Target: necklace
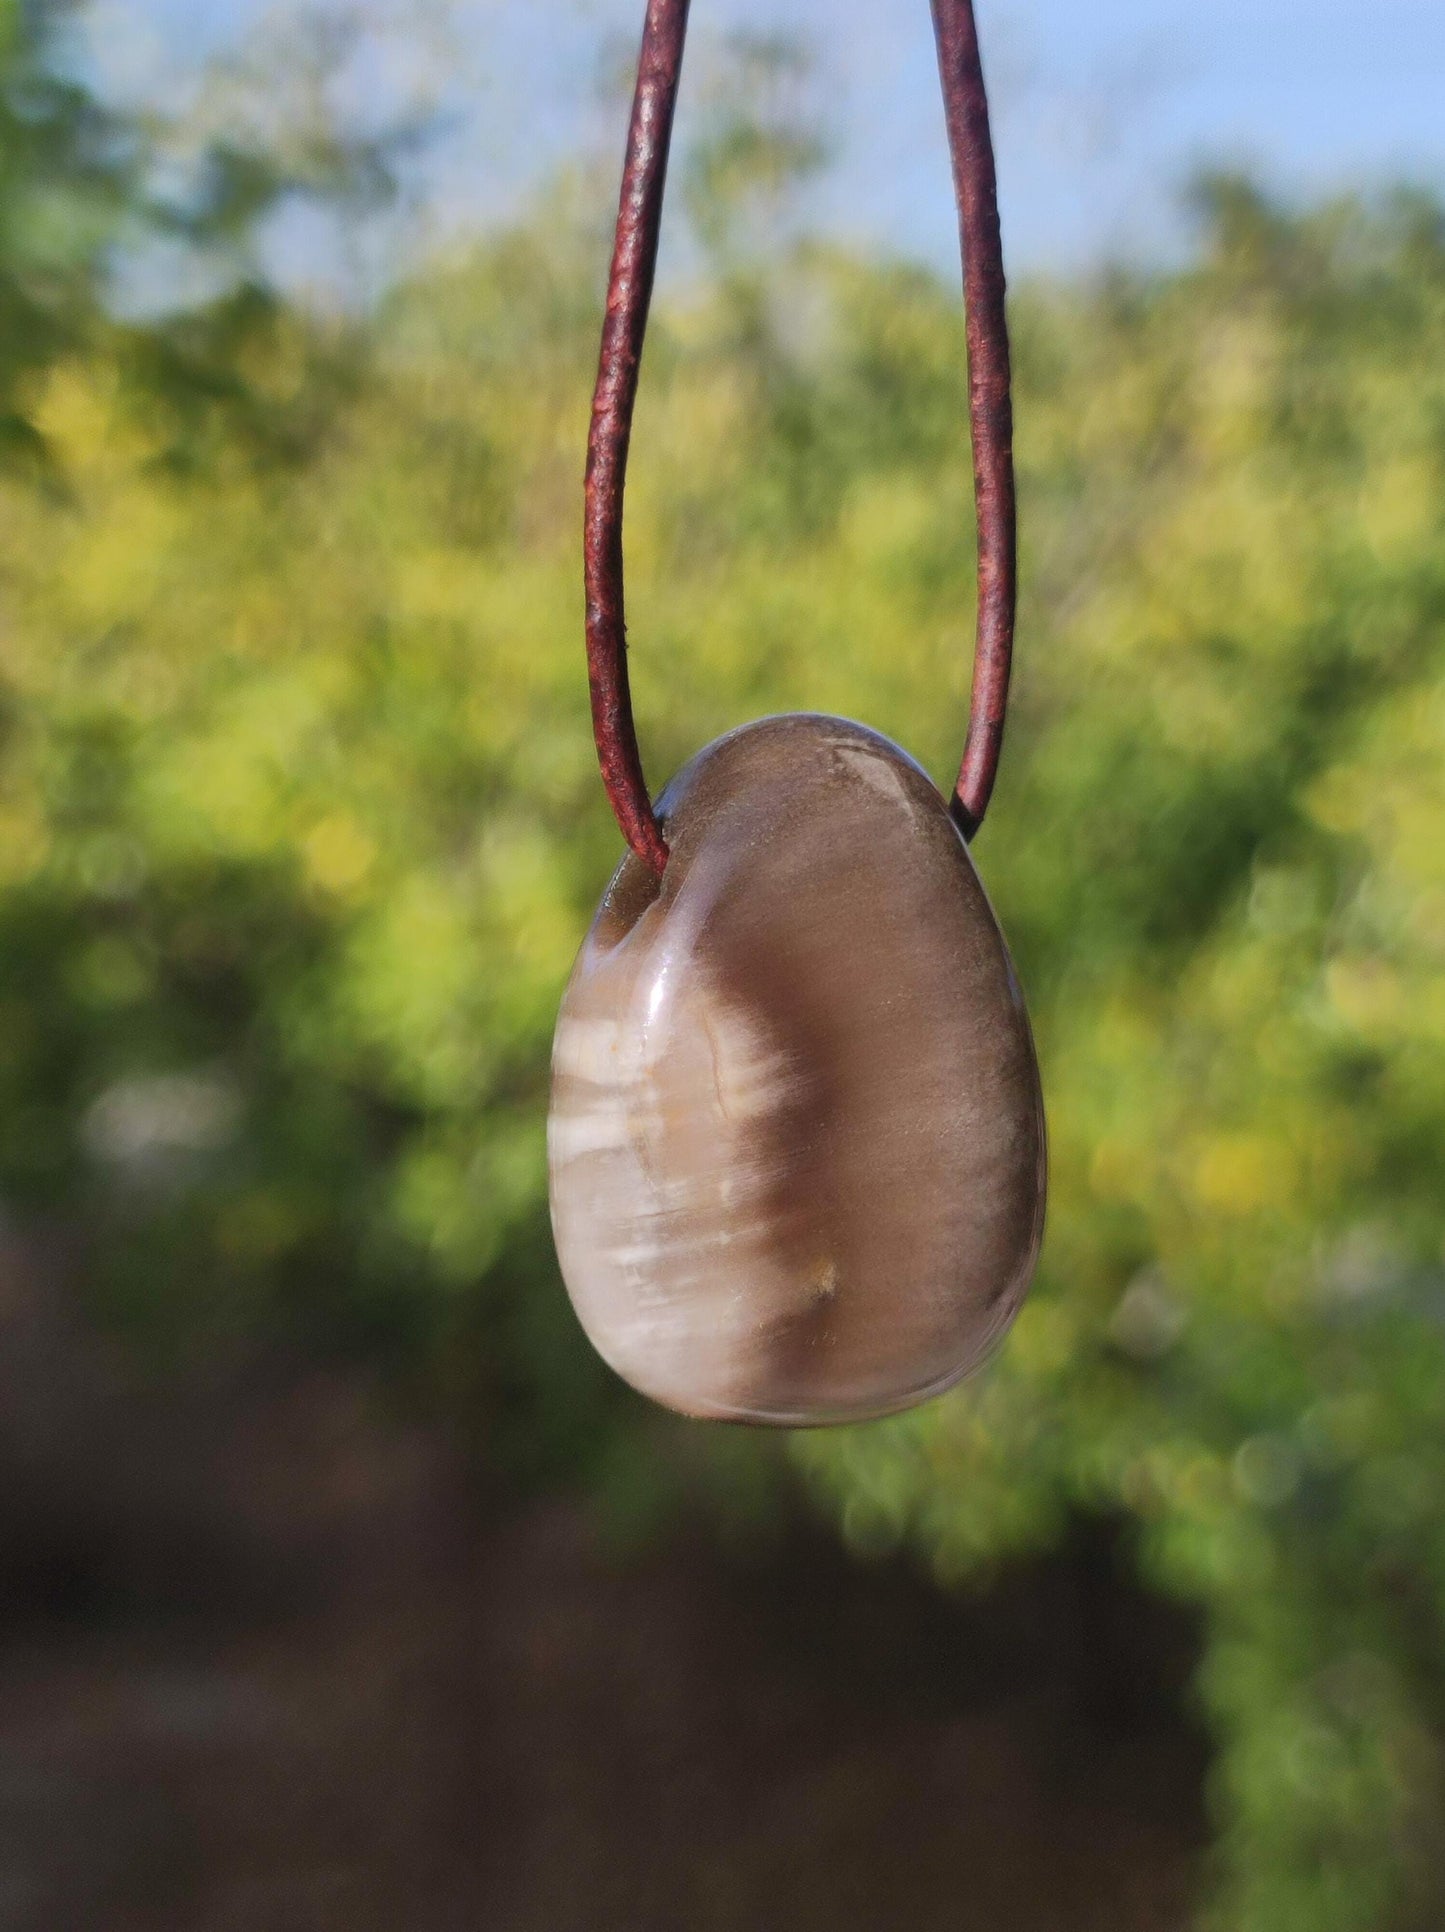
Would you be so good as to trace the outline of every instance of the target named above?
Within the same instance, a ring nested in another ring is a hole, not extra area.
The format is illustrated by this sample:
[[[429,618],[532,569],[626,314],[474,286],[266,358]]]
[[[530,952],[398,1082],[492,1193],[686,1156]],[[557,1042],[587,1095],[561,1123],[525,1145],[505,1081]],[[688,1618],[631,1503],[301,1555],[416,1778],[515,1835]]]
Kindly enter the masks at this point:
[[[604,895],[565,991],[555,1039],[548,1141],[552,1225],[564,1280],[582,1325],[604,1359],[638,1390],[691,1416],[785,1425],[843,1422],[894,1412],[941,1392],[978,1364],[1011,1324],[1029,1284],[1042,1234],[1046,1166],[1043,1105],[1028,1018],[1003,938],[967,850],[992,793],[1003,736],[1012,653],[1016,549],[1009,354],[993,157],[972,0],[932,0],[963,248],[979,561],[977,641],[968,739],[950,802],[904,751],[876,732],[842,719],[797,713],[742,726],[700,751],[651,804],[631,714],[624,625],[622,510],[632,415],[651,293],[689,0],[649,0],[631,120],[588,455],[585,534],[588,654],[594,727],[604,787],[629,848]]]

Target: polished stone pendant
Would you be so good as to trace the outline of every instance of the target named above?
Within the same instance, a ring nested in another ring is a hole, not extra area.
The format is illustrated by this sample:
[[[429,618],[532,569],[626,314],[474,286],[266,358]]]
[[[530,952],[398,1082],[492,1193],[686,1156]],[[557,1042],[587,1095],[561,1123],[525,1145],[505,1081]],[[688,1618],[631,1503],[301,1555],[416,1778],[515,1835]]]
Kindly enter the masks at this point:
[[[660,882],[630,853],[617,870],[577,959],[557,1024],[548,1135],[552,1220],[563,1276],[582,1325],[603,1358],[636,1389],[687,1415],[786,1425],[843,1422],[897,1411],[946,1389],[982,1360],[1016,1315],[1036,1260],[1045,1208],[1045,1132],[1038,1073],[1028,1020],[1006,947],[965,844],[929,777],[888,739],[843,719],[792,714],[749,725],[709,745],[677,775],[658,803],[672,853]]]

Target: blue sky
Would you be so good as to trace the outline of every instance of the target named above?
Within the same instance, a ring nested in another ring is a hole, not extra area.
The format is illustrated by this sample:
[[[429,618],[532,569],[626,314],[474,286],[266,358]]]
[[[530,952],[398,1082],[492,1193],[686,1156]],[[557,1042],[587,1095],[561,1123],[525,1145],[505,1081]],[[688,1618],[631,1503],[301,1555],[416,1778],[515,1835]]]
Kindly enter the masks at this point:
[[[1193,168],[1242,162],[1288,193],[1304,195],[1403,178],[1445,188],[1445,0],[1208,0],[1187,7],[1174,0],[977,0],[996,117],[1005,242],[1013,269],[1078,266],[1110,256],[1167,252],[1179,244],[1178,190]],[[447,92],[455,123],[429,167],[429,203],[440,225],[454,226],[509,205],[562,156],[582,151],[615,168],[624,108],[598,91],[600,50],[636,42],[643,0],[374,0],[375,13],[393,24],[385,48],[358,85],[384,92],[409,38],[449,35]],[[733,28],[791,31],[813,45],[818,59],[817,93],[830,119],[839,154],[810,211],[829,228],[943,263],[956,247],[926,0],[693,0],[697,74],[712,43]],[[183,68],[226,46],[263,16],[263,0],[109,0],[100,31],[104,58],[123,76]],[[288,11],[271,0],[264,10],[274,21]]]

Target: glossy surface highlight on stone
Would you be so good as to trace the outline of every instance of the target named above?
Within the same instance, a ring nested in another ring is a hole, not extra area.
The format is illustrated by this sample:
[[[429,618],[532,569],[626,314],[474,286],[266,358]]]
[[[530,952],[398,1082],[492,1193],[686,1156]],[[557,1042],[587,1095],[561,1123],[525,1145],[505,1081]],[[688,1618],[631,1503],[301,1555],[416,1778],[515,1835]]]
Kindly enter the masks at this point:
[[[780,1424],[847,1421],[891,1412],[940,1392],[977,1364],[1012,1321],[1029,1282],[1042,1231],[1045,1184],[1044,1122],[1034,1046],[1006,947],[964,843],[932,781],[888,739],[846,720],[801,714],[764,720],[720,738],[689,762],[658,801],[672,853],[660,885],[630,853],[614,877],[578,957],[557,1022],[548,1135],[553,1229],[564,1278],[583,1327],[606,1361],[643,1394],[690,1415]]]

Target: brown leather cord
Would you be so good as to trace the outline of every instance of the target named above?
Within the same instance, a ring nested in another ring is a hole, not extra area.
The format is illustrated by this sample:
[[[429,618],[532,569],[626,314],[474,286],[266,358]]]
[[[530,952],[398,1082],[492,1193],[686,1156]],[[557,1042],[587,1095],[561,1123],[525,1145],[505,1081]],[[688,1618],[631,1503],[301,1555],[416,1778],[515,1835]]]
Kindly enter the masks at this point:
[[[587,642],[594,732],[603,782],[619,826],[631,849],[659,877],[667,863],[667,847],[646,787],[631,708],[624,603],[623,516],[627,461],[640,365],[654,280],[668,161],[690,0],[649,0],[630,126],[588,449],[584,538]],[[1016,517],[1012,443],[1011,377],[995,173],[987,103],[971,0],[931,0],[963,247],[970,409],[978,535],[978,604],[974,672],[968,736],[952,804],[955,820],[970,839],[982,821],[993,787],[1002,746],[1011,668],[1016,596]]]
[[[951,808],[966,837],[971,838],[981,824],[993,790],[1002,747],[1011,671],[1016,603],[1016,523],[1010,359],[995,168],[985,87],[971,0],[932,0],[963,253],[970,407],[978,544],[976,640],[969,729]]]

